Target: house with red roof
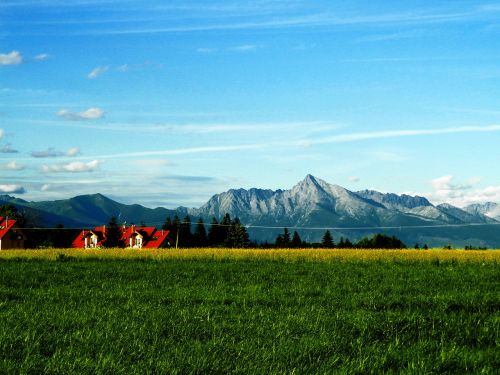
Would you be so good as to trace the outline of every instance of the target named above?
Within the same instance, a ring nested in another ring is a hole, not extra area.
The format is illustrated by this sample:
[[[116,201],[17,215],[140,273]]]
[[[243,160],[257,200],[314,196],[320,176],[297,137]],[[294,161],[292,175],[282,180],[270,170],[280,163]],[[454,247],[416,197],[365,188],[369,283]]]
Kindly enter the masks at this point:
[[[16,220],[10,219],[6,216],[5,218],[0,216],[0,250],[13,249],[23,249],[25,246],[26,237],[16,224]]]
[[[148,227],[144,226],[138,227],[133,225],[129,227],[124,226],[120,228],[121,234],[121,242],[124,247],[131,248],[159,248],[171,246],[168,240],[169,231],[163,230],[159,230],[154,227]],[[103,246],[106,240],[107,234],[107,230],[106,225],[102,227],[97,227],[92,230],[83,230],[75,239],[72,244],[73,248],[98,248]]]

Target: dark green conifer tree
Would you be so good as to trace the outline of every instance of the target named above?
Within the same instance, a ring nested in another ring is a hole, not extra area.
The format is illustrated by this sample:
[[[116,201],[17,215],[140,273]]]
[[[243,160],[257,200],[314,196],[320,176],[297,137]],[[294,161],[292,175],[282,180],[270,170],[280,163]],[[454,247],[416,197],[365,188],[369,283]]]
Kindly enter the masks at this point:
[[[325,234],[323,235],[321,245],[326,248],[333,248],[334,246],[334,244],[333,239],[329,230],[326,230]]]
[[[106,238],[104,242],[104,246],[109,248],[114,247],[124,247],[124,244],[121,239],[122,233],[117,221],[116,217],[111,217],[106,228]]]
[[[203,247],[207,246],[207,235],[204,223],[202,219],[203,218],[199,218],[198,222],[197,222],[193,236],[193,245],[199,247]]]
[[[234,248],[244,248],[248,247],[249,241],[249,237],[245,227],[241,223],[237,217],[232,222],[232,223],[229,229],[228,234],[226,241],[226,246]]]
[[[178,246],[184,248],[191,247],[192,245],[191,221],[191,220],[189,216],[187,214],[183,220],[182,224],[180,224],[179,233],[179,239]]]
[[[223,241],[220,224],[214,216],[211,221],[210,226],[208,232],[208,242],[209,246],[213,246],[215,247],[223,245]]]
[[[223,218],[220,224],[219,229],[219,234],[221,242],[220,243],[227,246],[228,236],[230,228],[232,224],[232,221],[229,213],[226,213]]]
[[[302,241],[297,231],[294,231],[293,236],[291,242],[291,247],[294,248],[300,248],[302,245]]]

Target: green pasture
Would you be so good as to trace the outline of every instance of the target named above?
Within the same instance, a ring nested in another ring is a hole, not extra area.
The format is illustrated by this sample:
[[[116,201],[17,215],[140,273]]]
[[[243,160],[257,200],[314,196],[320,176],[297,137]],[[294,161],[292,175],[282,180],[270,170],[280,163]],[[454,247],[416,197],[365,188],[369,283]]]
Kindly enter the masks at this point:
[[[483,262],[371,260],[315,261],[247,258],[241,259],[219,258],[112,259],[59,257],[51,258],[0,258],[0,373],[63,374],[188,373],[329,373],[363,374],[368,373],[470,373],[495,374],[500,367],[500,269],[496,261]]]

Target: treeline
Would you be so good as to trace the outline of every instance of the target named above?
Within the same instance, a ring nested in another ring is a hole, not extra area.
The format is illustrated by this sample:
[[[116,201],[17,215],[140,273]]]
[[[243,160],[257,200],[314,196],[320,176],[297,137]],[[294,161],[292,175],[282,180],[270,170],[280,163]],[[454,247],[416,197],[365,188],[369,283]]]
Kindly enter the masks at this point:
[[[394,236],[389,236],[382,234],[376,234],[371,237],[365,237],[354,243],[348,239],[341,236],[337,243],[329,230],[325,231],[321,241],[312,243],[302,240],[298,232],[294,230],[293,234],[286,228],[276,238],[274,242],[258,243],[254,241],[250,241],[248,233],[245,227],[238,218],[233,219],[227,213],[220,222],[214,216],[208,226],[208,232],[203,221],[200,217],[196,223],[192,223],[189,214],[181,221],[178,215],[173,218],[168,217],[162,227],[163,230],[169,230],[170,243],[171,247],[218,247],[241,248],[251,247],[256,248],[369,248],[392,249],[401,249],[408,248],[402,241]]]
[[[273,245],[266,243],[260,246],[266,247],[285,248],[351,248],[386,249],[403,249],[408,247],[399,239],[394,236],[389,236],[382,234],[376,234],[371,237],[364,237],[360,240],[353,243],[347,238],[340,237],[340,239],[336,243],[329,229],[325,231],[320,242],[311,243],[301,240],[300,236],[296,230],[291,235],[288,228],[284,228],[283,233],[278,235]]]
[[[187,215],[181,222],[177,215],[172,219],[168,216],[162,227],[163,230],[169,230],[170,243],[172,247],[217,247],[244,248],[256,245],[250,242],[248,233],[245,227],[238,218],[232,219],[227,213],[220,222],[213,218],[207,231],[204,223],[201,217],[194,225],[191,221],[191,218]]]

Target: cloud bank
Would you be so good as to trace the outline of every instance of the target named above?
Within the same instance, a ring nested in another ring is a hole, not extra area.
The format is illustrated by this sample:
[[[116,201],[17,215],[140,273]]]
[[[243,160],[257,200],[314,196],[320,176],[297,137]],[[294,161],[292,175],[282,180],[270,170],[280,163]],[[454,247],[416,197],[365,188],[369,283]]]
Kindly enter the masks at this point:
[[[33,151],[31,154],[32,157],[37,158],[45,158],[66,157],[73,157],[79,155],[80,151],[81,150],[77,147],[73,147],[75,148],[71,148],[65,152],[57,151],[53,148],[48,148],[47,150],[37,151]]]
[[[1,193],[12,194],[22,194],[26,193],[26,192],[25,188],[19,185],[11,184],[3,184],[1,185],[0,186],[0,191]]]
[[[45,173],[66,173],[64,172],[70,173],[91,172],[97,170],[101,162],[98,160],[94,160],[86,163],[84,162],[73,162],[65,164],[43,165],[41,170]]]
[[[87,120],[94,120],[102,118],[104,115],[104,111],[97,107],[93,107],[81,112],[72,112],[66,109],[62,109],[57,112],[57,116],[66,120],[74,121]]]

